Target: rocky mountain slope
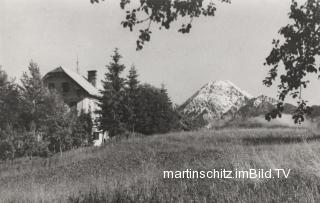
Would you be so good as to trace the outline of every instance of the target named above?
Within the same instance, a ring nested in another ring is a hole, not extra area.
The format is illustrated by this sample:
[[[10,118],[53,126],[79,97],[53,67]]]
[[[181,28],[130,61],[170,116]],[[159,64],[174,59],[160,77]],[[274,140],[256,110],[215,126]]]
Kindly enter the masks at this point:
[[[224,117],[227,112],[236,112],[250,100],[252,96],[235,85],[231,82],[226,80],[224,81],[217,81],[211,82],[205,85],[184,103],[180,107],[180,111],[190,119],[199,121],[199,122],[204,124],[212,122],[214,120],[218,120]]]
[[[257,97],[253,97],[247,92],[242,90],[231,82],[226,80],[227,81],[217,81],[211,82],[205,85],[184,103],[180,107],[180,111],[189,122],[198,126],[203,126],[210,127],[213,123],[224,122],[237,118],[246,118],[264,115],[272,109],[273,109],[278,102],[276,99],[263,95]],[[291,114],[295,111],[295,106],[288,104],[284,104],[284,114]]]

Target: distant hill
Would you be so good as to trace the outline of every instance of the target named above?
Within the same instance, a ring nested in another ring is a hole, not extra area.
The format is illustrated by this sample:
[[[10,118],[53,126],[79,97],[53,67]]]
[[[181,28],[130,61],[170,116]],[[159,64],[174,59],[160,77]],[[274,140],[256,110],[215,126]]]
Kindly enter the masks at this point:
[[[307,114],[307,118],[314,121],[315,120],[320,120],[320,106],[318,105],[315,105],[311,106],[311,108],[310,113]]]
[[[258,96],[258,97],[250,99],[244,106],[240,108],[236,114],[237,117],[254,117],[262,115],[264,115],[274,109],[279,101],[273,98],[263,95]],[[295,106],[291,104],[285,103],[283,113],[286,114],[293,114],[296,108]]]

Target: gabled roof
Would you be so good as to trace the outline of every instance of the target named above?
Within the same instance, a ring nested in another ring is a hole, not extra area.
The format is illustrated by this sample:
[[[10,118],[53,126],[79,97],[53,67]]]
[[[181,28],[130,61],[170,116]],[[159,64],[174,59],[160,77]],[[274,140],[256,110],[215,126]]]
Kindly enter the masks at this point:
[[[47,73],[43,78],[44,79],[46,79],[50,73],[60,72],[64,72],[65,73],[72,79],[80,86],[91,95],[94,96],[99,96],[100,94],[99,90],[89,82],[82,76],[75,72],[67,68],[61,67],[61,66]]]

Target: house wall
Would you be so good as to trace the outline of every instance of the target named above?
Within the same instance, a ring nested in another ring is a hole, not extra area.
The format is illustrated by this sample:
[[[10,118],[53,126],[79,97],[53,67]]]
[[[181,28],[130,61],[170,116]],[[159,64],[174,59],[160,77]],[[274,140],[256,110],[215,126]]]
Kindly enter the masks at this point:
[[[91,112],[92,114],[93,119],[95,119],[97,118],[97,114],[95,113],[98,109],[99,107],[97,102],[98,102],[97,100],[93,98],[90,98],[86,97],[88,98],[83,98],[82,100],[77,103],[77,111],[80,112],[81,112],[82,109],[85,113]]]
[[[63,100],[72,108],[76,108],[79,114],[82,110],[87,113],[91,112],[92,119],[94,124],[93,129],[93,133],[98,136],[94,142],[94,146],[101,146],[108,138],[108,133],[100,131],[97,127],[95,122],[98,116],[99,115],[95,113],[99,108],[97,99],[96,99],[91,96],[79,85],[71,78],[63,72],[54,72],[47,76],[44,80],[44,84],[49,88],[49,84],[54,84],[55,89],[58,93],[62,95]],[[69,92],[63,92],[62,90],[62,83],[69,83]]]
[[[44,84],[50,89],[49,84],[54,84],[54,89],[60,94],[61,94],[65,102],[70,106],[74,106],[79,102],[88,96],[87,92],[75,82],[67,75],[66,74],[61,72],[56,72],[58,73],[53,73],[44,80]],[[62,87],[63,82],[69,84],[69,91],[67,92],[63,92]]]

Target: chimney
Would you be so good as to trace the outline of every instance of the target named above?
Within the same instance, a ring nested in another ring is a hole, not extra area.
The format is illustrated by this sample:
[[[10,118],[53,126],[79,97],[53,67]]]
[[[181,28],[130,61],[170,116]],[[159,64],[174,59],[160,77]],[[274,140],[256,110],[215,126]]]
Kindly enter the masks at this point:
[[[97,72],[96,70],[90,70],[89,72],[88,70],[88,75],[87,80],[94,86],[96,86],[96,82]]]

